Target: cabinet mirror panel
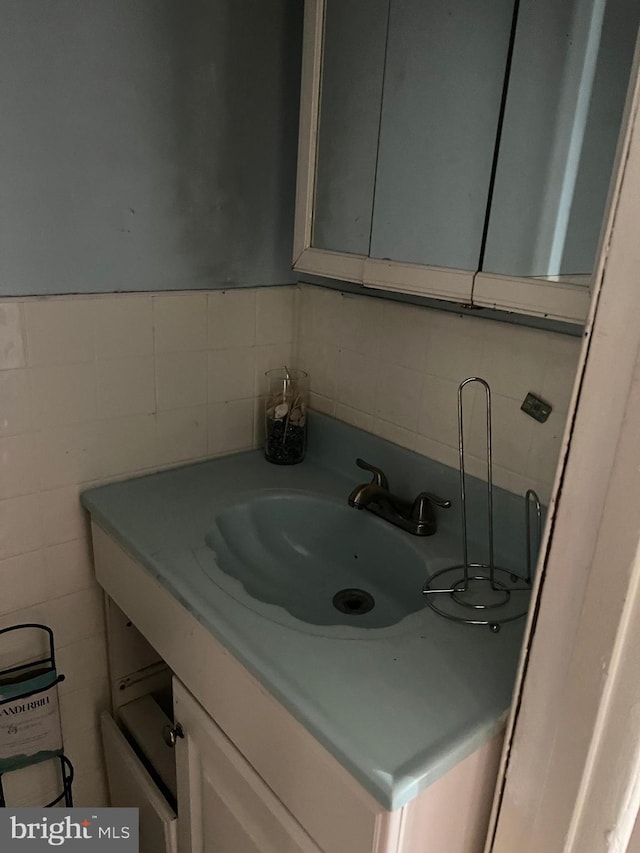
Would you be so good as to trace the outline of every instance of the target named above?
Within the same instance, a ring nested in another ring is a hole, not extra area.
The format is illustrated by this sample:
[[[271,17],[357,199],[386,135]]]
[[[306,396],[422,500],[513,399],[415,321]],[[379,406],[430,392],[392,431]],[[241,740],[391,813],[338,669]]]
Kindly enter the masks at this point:
[[[326,0],[316,173],[316,185],[312,245],[317,248],[363,255],[369,254],[378,142],[386,45],[389,0]]]
[[[474,271],[478,265],[513,10],[513,0],[391,0],[370,257]]]
[[[510,276],[530,276],[588,283],[592,271],[613,166],[640,17],[640,4],[635,0],[520,0],[493,196],[490,209],[486,248],[481,269]]]
[[[513,0],[428,0],[326,0],[325,14],[312,245],[316,248],[347,252],[383,259],[470,270],[477,270],[513,9]]]

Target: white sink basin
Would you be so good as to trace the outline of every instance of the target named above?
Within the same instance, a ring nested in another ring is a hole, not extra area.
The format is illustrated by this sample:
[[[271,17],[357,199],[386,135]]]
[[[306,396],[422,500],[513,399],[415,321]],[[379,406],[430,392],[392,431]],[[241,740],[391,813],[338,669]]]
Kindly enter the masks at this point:
[[[218,567],[240,581],[249,595],[263,602],[280,606],[300,620],[317,625],[344,624],[372,628],[392,625],[425,606],[422,587],[428,573],[425,560],[411,542],[410,535],[369,514],[320,495],[293,491],[273,491],[234,505],[220,512],[213,528],[206,536],[206,543],[215,553]]]

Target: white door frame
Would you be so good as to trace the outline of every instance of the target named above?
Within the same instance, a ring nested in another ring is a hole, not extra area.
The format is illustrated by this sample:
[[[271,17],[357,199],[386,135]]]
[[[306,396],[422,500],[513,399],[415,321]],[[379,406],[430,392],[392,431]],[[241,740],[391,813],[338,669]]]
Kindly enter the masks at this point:
[[[626,129],[619,147],[617,176],[613,184],[594,284],[594,294],[551,504],[511,716],[486,850],[495,853],[619,853],[628,850],[640,802],[640,107],[640,82],[637,60],[628,101]]]

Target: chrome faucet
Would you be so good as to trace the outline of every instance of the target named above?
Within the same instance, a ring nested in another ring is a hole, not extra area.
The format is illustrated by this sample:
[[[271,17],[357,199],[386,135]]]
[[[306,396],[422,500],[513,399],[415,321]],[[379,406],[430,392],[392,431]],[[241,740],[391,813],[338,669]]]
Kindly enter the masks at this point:
[[[365,509],[410,533],[420,536],[433,535],[437,529],[437,518],[434,505],[443,508],[449,508],[452,502],[423,491],[412,501],[402,499],[390,492],[387,478],[383,471],[358,457],[355,462],[359,467],[370,472],[372,476],[371,482],[356,486],[348,497],[349,506],[359,509]]]

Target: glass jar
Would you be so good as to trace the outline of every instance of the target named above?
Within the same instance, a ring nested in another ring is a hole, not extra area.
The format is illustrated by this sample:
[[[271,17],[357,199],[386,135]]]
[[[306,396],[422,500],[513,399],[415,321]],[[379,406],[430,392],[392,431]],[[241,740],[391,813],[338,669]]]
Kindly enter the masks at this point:
[[[286,465],[297,464],[303,460],[306,452],[307,426],[307,414],[309,391],[309,375],[301,369],[283,367],[266,371],[268,394],[265,404],[265,436],[264,453],[267,460],[275,464]]]

